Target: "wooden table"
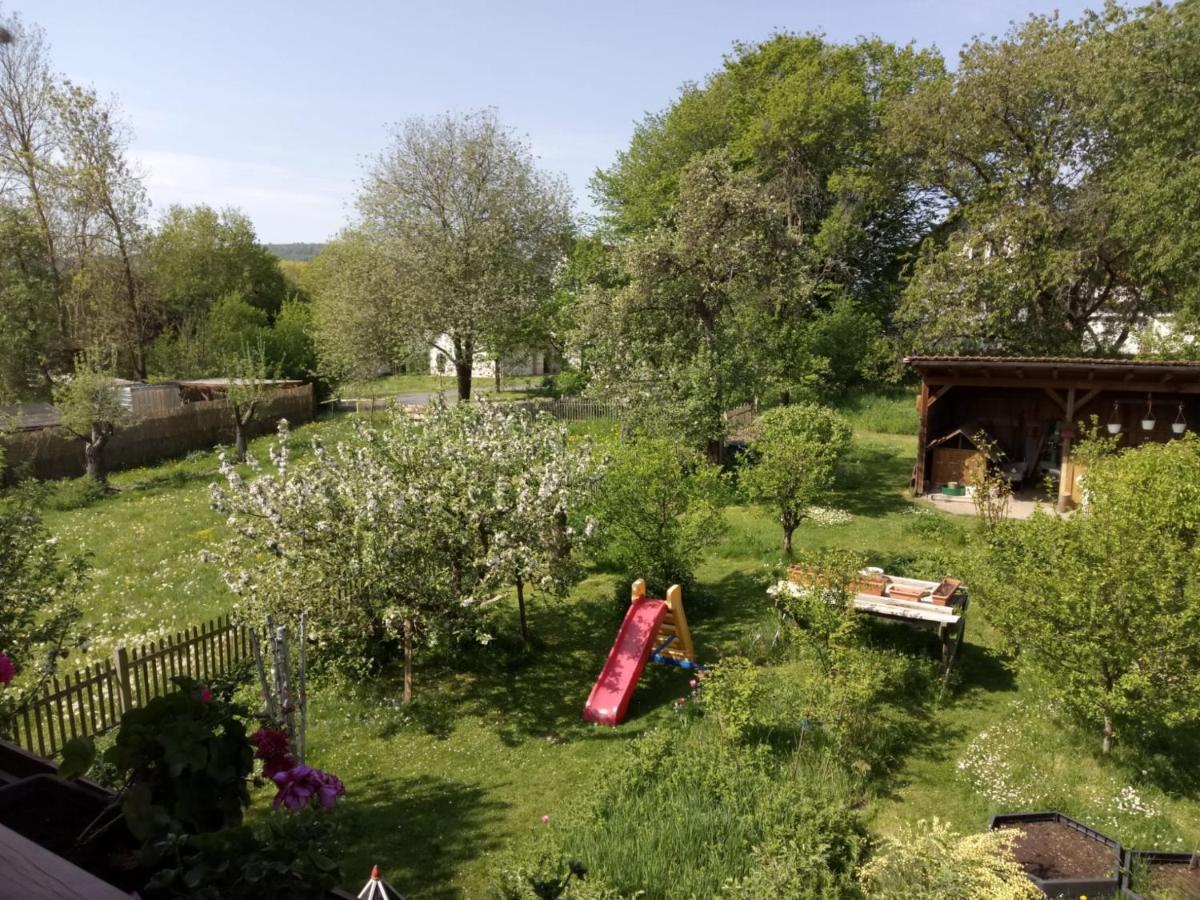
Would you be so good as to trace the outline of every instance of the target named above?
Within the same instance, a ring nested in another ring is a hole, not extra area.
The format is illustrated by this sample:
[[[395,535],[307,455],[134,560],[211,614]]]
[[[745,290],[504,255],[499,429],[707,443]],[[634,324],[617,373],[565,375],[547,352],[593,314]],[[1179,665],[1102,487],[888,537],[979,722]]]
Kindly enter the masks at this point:
[[[0,900],[129,900],[130,896],[10,829],[0,825]]]

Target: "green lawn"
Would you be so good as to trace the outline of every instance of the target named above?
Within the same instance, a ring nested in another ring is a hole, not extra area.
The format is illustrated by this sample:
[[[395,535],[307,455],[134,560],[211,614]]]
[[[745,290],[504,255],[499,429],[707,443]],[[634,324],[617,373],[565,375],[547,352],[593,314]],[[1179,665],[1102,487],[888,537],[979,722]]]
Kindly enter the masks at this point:
[[[581,708],[619,625],[621,586],[610,573],[595,571],[564,601],[533,600],[530,620],[539,645],[527,656],[514,646],[515,609],[500,609],[501,627],[492,646],[418,658],[415,705],[405,709],[392,674],[357,687],[329,683],[316,687],[310,707],[310,761],[343,777],[349,792],[339,811],[347,839],[346,880],[356,886],[378,862],[395,886],[409,897],[484,897],[496,857],[515,840],[540,826],[541,815],[567,816],[572,799],[632,737],[670,718],[670,700],[686,691],[687,676],[677,670],[651,666],[635,694],[627,723],[612,730],[582,724]],[[1187,784],[1168,797],[1165,776],[1130,760],[1099,761],[1092,736],[1056,726],[1034,685],[1013,677],[995,651],[983,604],[976,603],[954,690],[924,722],[925,734],[906,753],[869,811],[873,828],[884,833],[905,822],[937,816],[966,831],[983,828],[991,810],[1048,806],[1074,811],[1126,841],[1191,849],[1200,841],[1200,802]],[[199,559],[199,551],[223,535],[224,524],[208,506],[208,485],[216,473],[212,454],[198,454],[186,460],[113,478],[121,493],[84,508],[47,513],[48,523],[66,547],[87,549],[96,568],[85,606],[100,653],[114,642],[194,623],[229,608],[230,599],[214,569]],[[824,527],[805,524],[796,535],[797,547],[851,547],[890,569],[933,575],[945,551],[960,545],[974,520],[944,516],[905,498],[915,444],[913,437],[860,430],[835,503],[854,516],[848,524]],[[684,599],[699,653],[706,662],[734,652],[757,658],[774,635],[774,621],[762,588],[770,568],[781,563],[779,527],[762,508],[731,507],[729,533],[702,564],[698,588]],[[292,441],[301,447],[313,431],[330,435],[349,426],[345,418],[296,430]],[[252,449],[265,457],[262,439]]]

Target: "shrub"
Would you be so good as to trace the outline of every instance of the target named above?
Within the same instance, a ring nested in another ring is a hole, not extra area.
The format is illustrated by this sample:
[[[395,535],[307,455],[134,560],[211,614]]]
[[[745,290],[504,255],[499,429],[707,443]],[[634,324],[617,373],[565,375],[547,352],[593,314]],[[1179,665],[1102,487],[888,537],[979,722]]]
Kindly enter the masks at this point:
[[[1102,751],[1109,752],[1118,734],[1139,739],[1200,723],[1200,480],[1200,440],[1191,435],[1165,444],[1151,444],[1093,460],[1085,479],[1089,505],[1068,519],[1040,512],[1024,522],[1002,521],[981,537],[972,584],[989,605],[988,614],[1014,648],[1020,648],[1017,664],[1047,673],[1048,690],[1066,712],[1091,725],[1102,738]]]
[[[1016,859],[1012,849],[1015,831],[994,831],[963,836],[955,833],[936,819],[931,823],[919,822],[915,828],[906,828],[898,835],[884,837],[877,854],[861,869],[860,880],[868,895],[901,900],[924,900],[935,897],[945,900],[973,900],[984,896],[993,900],[1031,900],[1044,896],[1030,881]]]
[[[651,596],[662,596],[669,585],[677,583],[686,588],[692,584],[694,571],[704,551],[718,541],[724,532],[722,505],[728,488],[725,476],[699,453],[667,438],[641,437],[613,448],[611,465],[598,497],[595,512],[600,527],[601,555],[629,580],[645,578]]]
[[[82,557],[67,557],[61,553],[56,541],[45,527],[30,497],[18,493],[0,500],[0,655],[6,662],[0,680],[0,733],[6,732],[9,720],[57,669],[58,664],[75,637],[74,630],[82,614],[76,599],[85,577],[86,565]]]
[[[850,446],[851,432],[849,424],[833,411],[815,404],[804,403],[767,410],[757,422],[758,434],[751,443],[746,465],[740,471],[740,483],[752,500],[768,505],[778,515],[783,531],[783,547],[785,554],[791,554],[793,533],[815,504],[825,501],[832,490],[837,464]]]
[[[713,718],[723,737],[734,742],[740,741],[756,721],[756,706],[761,694],[761,670],[743,657],[727,657],[711,668],[704,679],[704,689],[701,695],[701,702],[705,713]]]

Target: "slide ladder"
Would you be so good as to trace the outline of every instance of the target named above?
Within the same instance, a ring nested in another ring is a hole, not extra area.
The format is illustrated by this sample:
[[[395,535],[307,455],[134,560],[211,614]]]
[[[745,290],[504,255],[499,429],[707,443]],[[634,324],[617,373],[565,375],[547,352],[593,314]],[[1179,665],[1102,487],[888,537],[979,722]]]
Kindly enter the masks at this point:
[[[623,720],[634,690],[647,662],[651,660],[687,668],[695,668],[694,649],[683,610],[681,590],[677,584],[668,590],[666,600],[649,599],[645,597],[645,581],[640,579],[633,584],[631,602],[604,666],[588,698],[584,711],[584,720],[614,726]]]

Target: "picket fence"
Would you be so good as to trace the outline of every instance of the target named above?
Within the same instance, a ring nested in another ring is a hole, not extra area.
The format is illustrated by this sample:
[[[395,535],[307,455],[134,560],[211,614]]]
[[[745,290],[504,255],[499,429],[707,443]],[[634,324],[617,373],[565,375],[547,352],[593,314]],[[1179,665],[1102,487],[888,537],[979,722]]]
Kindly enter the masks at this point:
[[[570,421],[603,420],[619,420],[624,412],[624,406],[614,402],[589,398],[569,397],[517,401],[513,403],[533,412],[545,413],[561,420]]]
[[[142,706],[173,689],[172,678],[184,675],[203,682],[230,671],[237,663],[252,658],[251,630],[224,616],[157,641],[134,647],[117,646],[112,657],[62,677],[52,676],[40,692],[18,715],[12,729],[17,743],[29,750],[47,757],[56,755],[70,738],[100,735],[118,725],[122,712]]]

